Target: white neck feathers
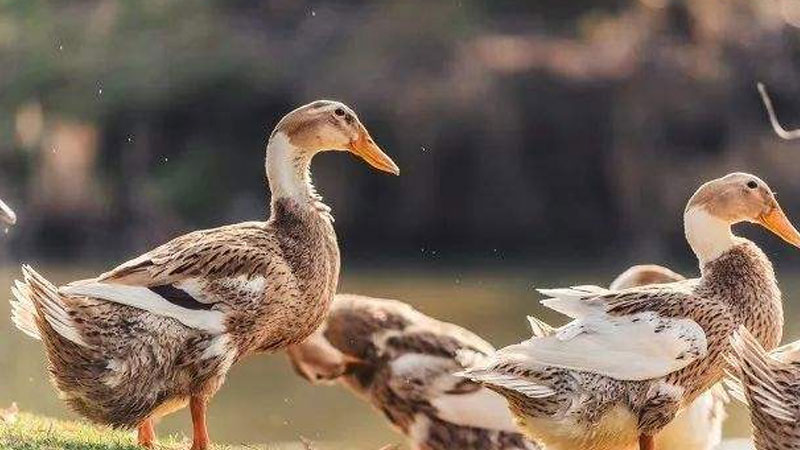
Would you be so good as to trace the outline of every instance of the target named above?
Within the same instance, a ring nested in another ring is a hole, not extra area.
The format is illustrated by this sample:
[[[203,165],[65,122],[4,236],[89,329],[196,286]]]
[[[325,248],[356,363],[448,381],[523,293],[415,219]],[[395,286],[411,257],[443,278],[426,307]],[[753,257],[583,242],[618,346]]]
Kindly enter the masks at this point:
[[[310,201],[315,194],[310,175],[310,153],[304,152],[292,144],[284,132],[277,132],[271,137],[267,147],[266,164],[266,173],[272,196],[273,201],[279,198],[291,198],[301,202]]]
[[[699,261],[701,267],[707,263],[716,259],[735,245],[736,241],[731,231],[729,223],[711,214],[700,205],[687,210],[684,215],[684,225],[686,238]]]

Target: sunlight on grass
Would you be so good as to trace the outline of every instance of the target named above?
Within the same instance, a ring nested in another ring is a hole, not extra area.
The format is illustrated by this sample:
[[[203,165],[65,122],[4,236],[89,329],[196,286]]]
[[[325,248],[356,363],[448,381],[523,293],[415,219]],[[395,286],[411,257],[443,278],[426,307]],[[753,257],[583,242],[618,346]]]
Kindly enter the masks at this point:
[[[0,450],[142,450],[136,444],[135,432],[114,430],[110,428],[92,425],[85,422],[72,422],[40,417],[23,413],[18,416],[16,421],[10,424],[0,421]],[[320,445],[309,443],[298,442],[290,443],[223,445],[213,445],[214,450],[328,450],[336,447],[328,445]],[[160,439],[157,449],[172,450],[184,450],[191,447],[191,442],[184,436],[165,436]]]

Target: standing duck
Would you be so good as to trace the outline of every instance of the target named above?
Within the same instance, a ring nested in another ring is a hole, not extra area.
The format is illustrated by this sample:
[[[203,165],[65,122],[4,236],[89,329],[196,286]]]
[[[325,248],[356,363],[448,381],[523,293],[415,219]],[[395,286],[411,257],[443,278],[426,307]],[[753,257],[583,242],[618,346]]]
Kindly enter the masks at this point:
[[[312,158],[319,152],[332,149],[352,152],[377,169],[398,175],[397,165],[379,149],[353,111],[342,103],[322,100],[311,103],[288,113],[276,126],[269,139],[266,152],[266,173],[271,192],[271,214],[267,222],[248,222],[185,234],[94,279],[75,282],[59,289],[28,266],[23,266],[24,281],[18,281],[13,289],[13,319],[19,329],[44,343],[54,384],[72,409],[93,421],[117,427],[138,427],[140,444],[149,448],[155,443],[153,420],[189,404],[193,423],[193,450],[203,450],[209,446],[205,415],[208,399],[219,389],[231,365],[252,353],[274,351],[306,339],[322,322],[336,290],[340,265],[338,244],[328,209],[312,186],[309,169]]]
[[[348,387],[383,413],[396,429],[408,437],[412,448],[416,450],[538,450],[537,446],[527,441],[516,429],[505,399],[480,385],[453,375],[461,367],[455,359],[457,350],[468,349],[483,358],[495,351],[491,345],[463,328],[428,317],[403,302],[351,295],[337,295],[325,322],[307,341],[288,349],[289,358],[298,374],[312,382],[338,382]]]
[[[744,326],[738,331],[731,339],[732,354],[729,359],[735,379],[728,379],[733,395],[749,406],[756,450],[800,450],[800,340],[767,353],[759,342]]]
[[[781,339],[783,320],[781,297],[770,261],[752,241],[731,234],[731,225],[746,221],[760,224],[793,245],[800,246],[800,234],[789,222],[766,183],[752,174],[734,173],[703,184],[689,200],[684,215],[685,236],[700,263],[701,278],[614,291],[592,286],[539,291],[550,297],[543,304],[574,319],[550,336],[536,337],[500,350],[493,357],[464,371],[463,376],[488,386],[506,397],[521,429],[550,450],[602,450],[638,448],[646,450],[656,449],[654,437],[683,409],[722,378],[723,356],[729,347],[728,339],[741,323],[748,327],[765,348],[773,349]]]

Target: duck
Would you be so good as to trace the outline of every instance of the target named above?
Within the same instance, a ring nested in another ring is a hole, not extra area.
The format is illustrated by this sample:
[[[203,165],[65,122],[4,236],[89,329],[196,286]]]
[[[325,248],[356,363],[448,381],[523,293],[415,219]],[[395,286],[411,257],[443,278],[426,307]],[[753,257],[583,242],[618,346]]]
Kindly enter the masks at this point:
[[[800,247],[800,234],[785,215],[769,185],[753,174],[735,172],[702,184],[690,198],[684,211],[684,229],[687,240],[699,262],[701,277],[677,282],[613,290],[589,285],[539,290],[546,298],[543,305],[574,319],[551,335],[533,338],[501,349],[479,364],[468,366],[459,375],[482,384],[505,396],[521,430],[550,450],[656,449],[655,436],[694,400],[721,380],[729,338],[741,323],[749,328],[765,349],[774,349],[782,338],[783,312],[781,295],[770,260],[754,242],[733,234],[730,226],[744,221],[759,224],[794,246]]]
[[[756,450],[777,450],[800,449],[800,340],[790,343],[768,352],[763,347],[759,341],[744,325],[730,339],[731,352],[727,355],[730,371],[725,381],[733,397],[749,406],[753,432],[753,439]]]
[[[327,150],[350,152],[378,170],[399,175],[397,164],[380,149],[352,109],[339,101],[318,100],[292,110],[277,123],[267,142],[265,169],[271,195],[269,219],[223,226],[184,234],[94,278],[57,287],[27,264],[22,267],[23,278],[13,285],[12,320],[21,331],[43,342],[53,383],[70,408],[91,421],[119,428],[137,428],[139,445],[149,448],[155,445],[154,421],[188,405],[193,423],[192,450],[206,450],[210,444],[206,423],[207,403],[223,383],[231,366],[251,354],[276,351],[304,340],[322,323],[338,285],[340,254],[330,208],[323,204],[311,181],[310,164],[314,155]]]
[[[471,381],[452,375],[461,368],[455,358],[458,350],[467,349],[484,358],[495,351],[493,346],[475,334],[459,326],[432,318],[401,301],[348,294],[337,294],[326,320],[305,342],[287,348],[287,354],[294,369],[300,376],[314,384],[340,384],[380,411],[395,429],[406,436],[411,448],[417,450],[542,450],[537,445],[526,440],[516,428],[504,398],[491,390]]]
[[[714,450],[720,445],[722,438],[722,428],[726,415],[725,409],[729,399],[723,385],[719,383],[702,394],[685,409],[656,436],[656,446],[661,449],[668,450]],[[614,291],[655,284],[663,284],[685,280],[684,276],[666,267],[655,264],[643,264],[632,266],[624,271],[613,280],[609,286],[610,290]]]

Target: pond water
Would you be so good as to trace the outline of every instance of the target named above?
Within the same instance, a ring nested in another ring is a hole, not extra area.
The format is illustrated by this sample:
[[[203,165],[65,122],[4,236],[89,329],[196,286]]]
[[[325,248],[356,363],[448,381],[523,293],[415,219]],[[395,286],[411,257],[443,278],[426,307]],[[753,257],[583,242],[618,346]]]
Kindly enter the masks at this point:
[[[253,356],[233,368],[225,385],[211,403],[209,422],[212,438],[218,442],[239,443],[272,443],[267,448],[291,448],[278,443],[298,442],[302,437],[317,443],[317,448],[337,448],[375,450],[387,444],[402,444],[404,440],[391,429],[381,415],[340,387],[314,387],[294,375],[283,354]],[[478,270],[454,271],[437,270],[421,273],[405,269],[348,270],[343,277],[340,291],[405,300],[431,316],[466,326],[499,347],[528,338],[525,314],[534,314],[553,324],[562,324],[563,318],[543,310],[533,289],[535,279],[538,286],[549,287],[581,283],[606,284],[622,266],[600,270],[555,274],[533,269],[517,269],[503,272]],[[9,306],[5,300],[0,305],[0,407],[16,400],[22,410],[60,418],[75,418],[58,399],[47,378],[41,345],[14,329],[8,318]],[[787,313],[787,340],[800,338],[797,320],[800,308],[792,299],[800,295],[800,271],[780,274]],[[87,269],[56,267],[36,267],[56,284],[86,277],[98,272],[97,268]],[[737,437],[748,435],[749,425],[742,407],[735,405],[729,408],[730,417],[726,423],[726,436]],[[158,433],[190,434],[190,420],[185,410],[166,418],[158,425]],[[4,290],[18,273],[15,267],[0,268],[0,284]]]

